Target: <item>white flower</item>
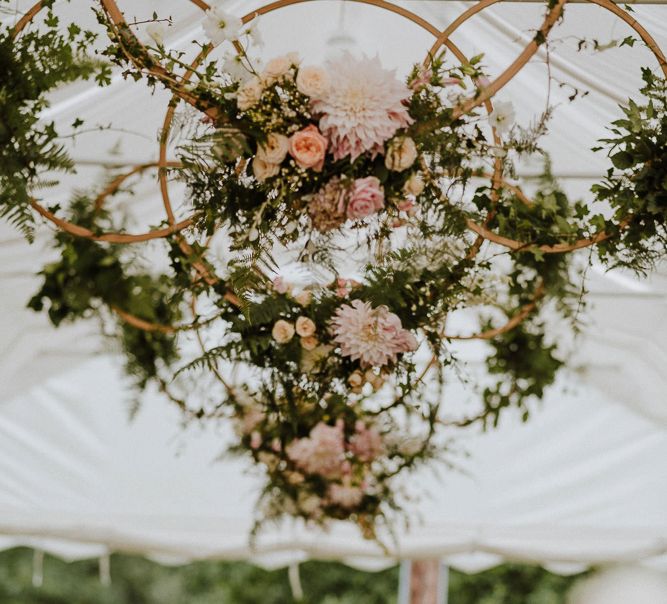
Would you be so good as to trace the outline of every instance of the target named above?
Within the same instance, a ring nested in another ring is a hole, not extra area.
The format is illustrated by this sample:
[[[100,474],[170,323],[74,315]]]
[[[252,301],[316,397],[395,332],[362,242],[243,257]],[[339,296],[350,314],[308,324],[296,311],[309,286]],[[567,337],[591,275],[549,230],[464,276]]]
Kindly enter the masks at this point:
[[[417,149],[414,140],[409,137],[397,137],[388,144],[386,153],[385,162],[386,167],[390,170],[399,172],[405,170],[413,165],[417,157]]]
[[[281,164],[287,155],[289,148],[289,140],[287,136],[276,133],[270,133],[267,138],[264,144],[258,146],[256,157],[270,164]]]
[[[308,337],[314,335],[316,331],[316,325],[309,317],[299,316],[296,322],[296,332],[299,336],[304,337]]]
[[[147,33],[155,43],[159,46],[163,46],[164,42],[164,37],[166,34],[166,28],[164,24],[160,22],[151,22],[146,28]]]
[[[511,101],[499,101],[494,104],[494,108],[488,119],[490,124],[499,134],[503,134],[509,131],[511,128],[515,119],[515,113],[513,105]]]
[[[263,87],[261,81],[255,77],[242,85],[237,92],[237,105],[240,110],[244,111],[254,106],[261,98],[263,91]]]
[[[222,71],[231,77],[232,80],[236,82],[244,82],[248,80],[252,74],[248,70],[244,64],[241,56],[235,53],[226,58],[222,65]]]
[[[241,19],[225,11],[220,7],[213,7],[205,12],[206,16],[202,24],[205,33],[214,45],[218,45],[227,40],[236,40],[239,36],[242,25]]]
[[[260,23],[262,19],[260,15],[256,15],[252,20],[248,26],[244,33],[246,33],[252,41],[253,45],[258,48],[261,48],[264,44],[264,40],[259,28]]]
[[[280,165],[267,162],[257,157],[255,157],[252,162],[253,173],[258,182],[264,182],[265,180],[278,174],[280,170]]]
[[[422,176],[420,173],[417,172],[412,174],[406,182],[403,189],[406,194],[416,196],[420,195],[423,191],[425,186]]]
[[[261,75],[263,81],[269,84],[278,80],[289,73],[292,66],[292,62],[286,54],[285,56],[276,57],[267,63]]]
[[[326,71],[321,68],[313,66],[307,66],[300,69],[297,75],[296,80],[297,89],[303,94],[312,98],[322,98],[326,93],[330,85],[330,79]]]
[[[272,330],[272,336],[275,341],[280,344],[284,344],[288,342],[293,338],[295,331],[294,326],[290,323],[281,319],[276,322]]]

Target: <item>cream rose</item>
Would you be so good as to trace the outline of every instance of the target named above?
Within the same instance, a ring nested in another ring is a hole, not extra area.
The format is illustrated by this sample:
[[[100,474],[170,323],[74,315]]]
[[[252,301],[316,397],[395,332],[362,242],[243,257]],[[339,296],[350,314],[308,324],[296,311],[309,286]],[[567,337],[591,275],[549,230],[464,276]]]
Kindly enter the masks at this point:
[[[296,322],[296,332],[299,336],[304,337],[313,336],[316,331],[316,325],[309,317],[299,316]]]
[[[326,71],[321,68],[313,66],[307,66],[300,69],[297,75],[296,80],[297,89],[303,94],[312,98],[319,99],[323,97],[330,85],[330,80]]]
[[[284,344],[288,342],[293,338],[295,331],[294,326],[290,323],[284,320],[280,319],[274,325],[272,331],[272,336],[275,341],[280,344]]]
[[[392,140],[389,144],[386,152],[385,163],[386,167],[390,170],[399,172],[407,169],[413,165],[417,157],[417,150],[415,142],[410,137],[400,137]]]
[[[295,160],[298,166],[302,168],[311,168],[318,172],[322,170],[328,145],[328,141],[319,131],[317,127],[311,124],[304,129],[292,135],[289,140],[289,153]]]
[[[261,75],[262,79],[268,83],[272,83],[284,76],[289,72],[292,66],[292,62],[289,56],[280,56],[269,61],[266,65]]]
[[[308,336],[304,337],[301,337],[300,342],[301,346],[307,351],[312,351],[317,347],[319,343],[318,339],[314,336]]]
[[[304,290],[297,294],[294,298],[296,302],[300,305],[304,307],[309,306],[312,301],[312,292],[308,291],[309,290]]]
[[[262,83],[258,78],[254,77],[240,87],[237,93],[237,105],[240,110],[245,111],[257,104],[261,98],[263,91]]]
[[[360,388],[365,383],[364,376],[361,372],[357,370],[352,373],[348,378],[348,384],[353,388]]]
[[[256,157],[270,164],[281,164],[287,155],[289,148],[289,140],[287,136],[277,133],[270,133],[265,143],[258,146]]]
[[[299,496],[299,507],[302,511],[308,515],[312,515],[318,512],[322,504],[322,499],[315,495],[301,493]]]
[[[406,194],[416,196],[420,195],[424,191],[425,185],[422,176],[419,172],[414,172],[408,179],[404,185],[403,189]]]
[[[278,174],[280,170],[280,165],[269,163],[261,159],[258,156],[253,159],[252,163],[253,173],[256,179],[260,182],[264,182],[265,180]]]

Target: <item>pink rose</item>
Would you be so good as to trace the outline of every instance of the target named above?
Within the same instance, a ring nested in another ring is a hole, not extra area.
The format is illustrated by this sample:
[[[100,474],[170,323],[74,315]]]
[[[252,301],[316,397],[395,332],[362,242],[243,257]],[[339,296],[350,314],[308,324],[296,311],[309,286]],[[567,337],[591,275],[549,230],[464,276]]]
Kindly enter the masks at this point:
[[[369,216],[384,207],[384,191],[378,178],[372,176],[355,180],[350,191],[350,197],[347,208],[347,217],[350,219],[360,219]]]
[[[289,153],[295,160],[298,166],[306,169],[311,168],[318,172],[322,170],[328,144],[327,139],[321,134],[316,126],[311,124],[304,129],[292,135],[289,140]]]
[[[368,427],[361,421],[357,421],[355,425],[355,434],[350,440],[350,450],[363,462],[370,462],[383,453],[384,447],[381,436],[377,430],[373,427]]]
[[[327,478],[337,478],[344,474],[346,469],[344,435],[343,430],[344,426],[342,420],[338,420],[335,426],[330,426],[322,422],[318,423],[311,431],[308,437],[293,440],[286,449],[287,456],[303,471],[309,474],[317,474]]]

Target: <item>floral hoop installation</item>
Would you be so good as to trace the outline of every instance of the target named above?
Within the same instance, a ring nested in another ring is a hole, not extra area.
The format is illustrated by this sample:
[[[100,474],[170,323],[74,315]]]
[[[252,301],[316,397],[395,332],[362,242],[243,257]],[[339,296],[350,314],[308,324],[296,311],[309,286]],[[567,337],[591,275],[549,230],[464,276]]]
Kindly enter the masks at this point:
[[[565,0],[547,2],[543,24],[509,67],[493,81],[485,71],[483,55],[467,58],[452,40],[461,25],[498,0],[481,0],[441,31],[415,13],[383,0],[356,0],[410,20],[435,38],[427,58],[402,79],[378,58],[346,53],[314,65],[296,51],[263,63],[253,59],[262,40],[255,18],[307,0],[280,0],[240,18],[200,0],[191,1],[202,10],[202,43],[193,62],[165,43],[166,21],[156,14],[147,22],[128,22],[114,0],[90,1],[107,41],[94,57],[86,54],[100,35],[59,20],[52,1],[39,2],[12,27],[0,30],[0,124],[0,213],[31,238],[38,216],[55,225],[60,259],[42,269],[43,284],[28,305],[47,312],[54,325],[97,315],[119,340],[139,389],[155,383],[190,421],[231,421],[238,437],[231,451],[251,457],[267,478],[257,510],[258,523],[288,515],[323,525],[333,519],[356,522],[366,537],[379,539],[404,501],[398,478],[429,459],[452,463],[449,442],[455,428],[494,426],[505,409],[519,409],[527,419],[530,400],[541,396],[565,361],[549,333],[550,317],[567,318],[575,331],[584,288],[567,252],[588,248],[603,264],[645,271],[665,255],[667,207],[667,60],[649,33],[611,0],[593,0],[635,29],[624,45],[640,42],[653,52],[660,70],[642,68],[644,103],[629,101],[600,148],[612,161],[605,180],[594,186],[589,202],[570,202],[547,172],[532,200],[510,179],[516,161],[538,152],[552,109],[529,130],[515,125],[511,103],[492,99],[547,44],[553,26],[565,17]],[[68,82],[89,78],[104,88],[117,68],[138,84],[167,88],[172,95],[160,133],[159,159],[115,175],[98,190],[48,208],[38,197],[45,175],[75,169],[54,126],[38,119],[50,91]],[[439,408],[446,371],[458,363],[450,343],[455,340],[485,341],[487,374],[468,386],[480,394],[481,410],[454,420]],[[128,232],[106,202],[138,176],[157,169],[165,219],[141,234]],[[478,311],[478,329],[454,334],[446,326],[447,317],[465,308]],[[164,253],[164,269],[141,255],[148,241]],[[168,188],[175,180],[185,185],[186,199],[175,208]],[[169,157],[170,143],[177,137],[176,158]]]

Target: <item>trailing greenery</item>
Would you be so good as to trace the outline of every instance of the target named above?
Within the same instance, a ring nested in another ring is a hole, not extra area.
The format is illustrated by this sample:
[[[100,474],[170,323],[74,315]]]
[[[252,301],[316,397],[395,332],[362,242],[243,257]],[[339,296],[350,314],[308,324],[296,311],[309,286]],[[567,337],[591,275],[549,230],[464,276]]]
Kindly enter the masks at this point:
[[[608,203],[614,211],[613,219],[605,220],[601,230],[614,235],[599,245],[599,253],[603,259],[614,265],[625,266],[641,273],[650,269],[658,259],[664,257],[667,246],[667,86],[665,80],[656,76],[651,70],[645,68],[641,70],[645,86],[640,91],[649,102],[641,105],[631,99],[622,110],[626,117],[614,121],[609,131],[615,136],[602,140],[613,165],[608,171],[606,180],[592,188],[597,200]]]
[[[73,22],[65,27],[51,9],[55,0],[44,0],[45,15],[39,28],[30,28],[15,35],[11,28],[0,28],[0,218],[6,218],[30,237],[34,221],[30,201],[48,173],[72,171],[73,167],[53,122],[45,123],[40,119],[40,113],[49,106],[48,94],[64,84],[93,77],[99,86],[109,84],[111,72],[109,66],[92,59],[85,53],[96,37],[94,33],[83,30]],[[71,125],[75,129],[83,124],[78,120]],[[10,4],[10,0],[0,0],[0,4]]]
[[[27,305],[35,311],[46,311],[52,323],[57,326],[62,323],[95,316],[118,309],[142,320],[161,325],[171,325],[180,321],[182,296],[175,291],[169,275],[152,276],[135,272],[122,256],[122,246],[101,243],[60,232],[55,235],[55,246],[61,256],[42,270],[43,284]],[[149,380],[158,377],[159,367],[172,365],[178,358],[175,334],[158,331],[144,331],[121,321],[117,331],[127,358],[127,372],[135,378],[139,387],[144,388]],[[70,203],[71,219],[82,226],[93,229],[112,225],[109,216],[102,208],[96,208],[90,197],[78,196]]]
[[[553,338],[550,317],[569,320],[574,333],[585,289],[566,252],[595,244],[603,264],[644,271],[665,254],[667,205],[667,94],[664,80],[644,69],[644,105],[631,100],[603,143],[613,163],[604,182],[593,187],[596,205],[569,200],[551,176],[549,162],[532,198],[504,178],[523,157],[541,153],[540,140],[549,131],[550,106],[529,129],[514,125],[511,105],[496,101],[488,116],[481,108],[458,111],[487,85],[482,55],[462,64],[447,51],[430,58],[429,65],[416,65],[403,83],[378,61],[348,55],[320,69],[290,53],[259,67],[250,57],[258,33],[232,16],[204,15],[204,31],[224,52],[210,54],[214,44],[198,45],[202,53],[195,67],[187,64],[187,52],[166,48],[159,31],[147,31],[154,42],[140,42],[141,22],[115,24],[100,5],[97,17],[110,42],[101,56],[136,82],[165,87],[190,106],[159,139],[177,136],[180,165],[165,176],[185,182],[190,227],[164,237],[165,267],[141,268],[141,244],[122,246],[97,241],[101,232],[125,232],[93,198],[82,196],[48,209],[89,230],[78,237],[62,232],[54,238],[60,258],[42,270],[43,283],[29,307],[46,311],[54,324],[97,316],[119,336],[130,373],[142,388],[152,381],[193,420],[232,418],[238,437],[232,451],[249,456],[266,471],[267,482],[257,515],[259,521],[288,514],[319,525],[333,518],[355,522],[367,538],[390,539],[392,522],[402,504],[393,477],[431,459],[447,462],[448,450],[439,437],[441,390],[450,371],[460,369],[452,343],[464,338],[487,341],[486,373],[475,384],[482,404],[475,414],[451,420],[454,425],[493,427],[507,408],[519,409],[525,420],[532,400],[542,397],[568,356]],[[35,192],[55,172],[73,169],[55,126],[40,120],[50,91],[67,82],[94,77],[100,86],[110,82],[111,67],[85,55],[96,34],[59,22],[47,1],[39,25],[15,36],[9,28],[0,33],[0,212],[30,235]],[[452,334],[449,324],[459,310],[477,314],[477,329]],[[285,265],[297,266],[304,279],[291,281],[280,274]],[[237,384],[229,380],[232,366],[243,376]],[[223,253],[213,254],[214,243],[223,241]],[[151,25],[163,22],[155,13]]]

